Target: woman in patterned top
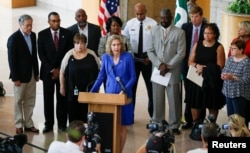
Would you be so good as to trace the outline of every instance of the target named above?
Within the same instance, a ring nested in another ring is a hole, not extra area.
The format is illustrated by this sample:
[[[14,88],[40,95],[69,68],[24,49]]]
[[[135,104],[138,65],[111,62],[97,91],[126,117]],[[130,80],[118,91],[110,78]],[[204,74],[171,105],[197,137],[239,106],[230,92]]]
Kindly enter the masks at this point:
[[[244,41],[240,40],[235,41],[231,43],[230,51],[232,56],[229,57],[221,75],[222,80],[224,80],[222,92],[226,97],[227,109],[227,113],[229,117],[232,114],[238,114],[242,116],[242,117],[246,117],[246,109],[245,109],[247,102],[246,100],[250,100],[250,60],[244,53],[245,46],[246,46]]]

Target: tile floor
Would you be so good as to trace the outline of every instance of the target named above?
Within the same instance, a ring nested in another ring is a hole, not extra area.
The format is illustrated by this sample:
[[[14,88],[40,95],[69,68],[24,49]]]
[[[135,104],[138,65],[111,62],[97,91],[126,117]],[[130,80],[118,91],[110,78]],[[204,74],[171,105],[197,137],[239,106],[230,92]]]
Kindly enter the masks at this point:
[[[37,33],[44,28],[48,27],[47,20],[47,16],[50,11],[56,11],[60,14],[61,18],[61,27],[67,27],[75,23],[74,18],[74,12],[65,10],[61,10],[60,8],[50,8],[32,7],[13,9],[6,8],[0,7],[0,22],[1,20],[0,29],[0,81],[2,81],[7,92],[6,96],[0,98],[0,132],[10,135],[14,135],[15,133],[14,119],[13,96],[13,89],[12,82],[8,79],[9,73],[7,57],[7,50],[6,45],[7,39],[12,33],[18,29],[18,17],[23,14],[28,14],[32,16],[34,20],[33,25],[33,31]],[[146,128],[146,124],[148,123],[150,119],[148,115],[146,110],[147,106],[147,102],[146,93],[144,82],[140,78],[139,85],[137,95],[137,104],[135,110],[135,124],[128,128],[128,132],[127,141],[123,153],[135,153],[138,147],[143,144],[150,135]],[[65,141],[66,139],[65,133],[57,130],[55,126],[53,132],[48,133],[44,134],[40,132],[39,134],[27,133],[29,143],[40,147],[46,149],[53,140],[58,140]],[[175,139],[176,153],[184,153],[189,150],[201,146],[201,142],[193,141],[189,137],[190,130],[182,130],[181,135],[176,136]],[[44,122],[43,109],[42,83],[40,80],[37,85],[37,93],[36,104],[33,117],[35,125],[38,128],[42,131]],[[38,153],[45,152],[29,145],[24,145],[24,153]],[[227,119],[225,107],[220,112],[218,119],[219,124],[225,123]],[[168,114],[166,114],[166,118],[168,118]]]

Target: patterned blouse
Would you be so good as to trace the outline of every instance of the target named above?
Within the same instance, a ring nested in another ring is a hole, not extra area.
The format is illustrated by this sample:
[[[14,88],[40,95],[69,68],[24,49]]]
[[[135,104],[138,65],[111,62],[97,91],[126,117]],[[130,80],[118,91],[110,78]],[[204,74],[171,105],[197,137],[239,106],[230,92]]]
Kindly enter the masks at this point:
[[[234,61],[234,56],[230,56],[232,57],[229,57],[225,66],[223,70],[222,69],[222,73],[230,73],[238,77],[238,81],[230,80],[224,80],[222,91],[222,92],[226,97],[230,98],[243,97],[247,99],[248,100],[250,100],[250,60],[249,58],[245,58],[238,62]]]

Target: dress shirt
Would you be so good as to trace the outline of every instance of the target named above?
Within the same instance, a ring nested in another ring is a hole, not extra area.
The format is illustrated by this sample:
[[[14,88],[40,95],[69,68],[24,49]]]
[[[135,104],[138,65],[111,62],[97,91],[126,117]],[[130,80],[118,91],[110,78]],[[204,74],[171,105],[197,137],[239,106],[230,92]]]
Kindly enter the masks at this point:
[[[79,27],[79,24],[78,26],[79,32],[80,34],[84,34],[87,38],[86,46],[87,46],[88,40],[88,23],[87,23],[83,30]],[[98,45],[98,44],[97,43],[97,45]]]
[[[198,28],[198,41],[200,36],[200,31],[201,25],[200,25],[197,27],[196,28],[193,24],[192,37],[190,49],[190,53],[192,50],[192,48],[194,44],[193,42],[194,42],[195,29]]]
[[[59,28],[57,31],[55,31],[51,29],[51,32],[53,40],[54,42],[54,32],[57,32],[57,36],[59,41],[60,41],[59,32],[60,32]]]
[[[27,34],[23,33],[24,32],[20,29],[21,32],[24,37],[25,40],[28,46],[30,52],[32,55],[32,45],[31,38],[30,37],[31,33]]]
[[[139,34],[140,26],[141,20],[140,22],[137,18],[132,18],[134,19],[129,20],[126,25],[123,31],[123,34],[127,36],[130,40],[130,45],[131,43],[133,53],[138,53]],[[148,44],[150,40],[151,35],[150,30],[151,32],[152,27],[157,25],[157,22],[154,20],[148,17],[147,17],[142,21],[143,23],[143,53],[147,52],[149,49]]]

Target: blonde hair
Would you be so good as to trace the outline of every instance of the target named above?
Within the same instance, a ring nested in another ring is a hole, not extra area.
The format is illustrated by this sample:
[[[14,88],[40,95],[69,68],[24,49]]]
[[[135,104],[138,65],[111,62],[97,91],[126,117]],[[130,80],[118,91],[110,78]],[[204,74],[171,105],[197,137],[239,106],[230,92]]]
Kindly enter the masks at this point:
[[[111,45],[114,40],[118,40],[119,41],[121,45],[121,49],[120,52],[121,54],[126,51],[126,49],[125,45],[121,36],[117,35],[113,35],[109,36],[109,37],[107,41],[106,48],[106,52],[111,55],[113,55],[113,53],[111,49]]]
[[[247,31],[247,35],[250,36],[250,21],[242,21],[240,22],[239,22],[238,26],[241,28],[243,28]]]
[[[245,118],[244,118],[241,116],[237,114],[233,114],[229,116],[228,121],[228,126],[235,131],[235,137],[250,137],[250,133],[246,126],[245,122]]]

